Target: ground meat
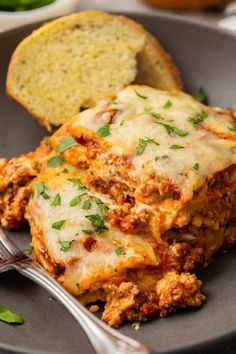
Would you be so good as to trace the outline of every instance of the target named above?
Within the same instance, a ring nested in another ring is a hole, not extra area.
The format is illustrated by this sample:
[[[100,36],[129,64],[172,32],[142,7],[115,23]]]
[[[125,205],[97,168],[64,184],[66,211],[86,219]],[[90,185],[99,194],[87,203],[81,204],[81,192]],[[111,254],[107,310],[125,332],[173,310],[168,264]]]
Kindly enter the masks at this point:
[[[169,271],[163,278],[157,282],[156,288],[156,292],[159,298],[159,302],[160,316],[163,317],[169,313],[174,312],[181,308],[184,308],[188,306],[199,307],[205,298],[205,296],[200,293],[200,289],[202,282],[193,274],[187,273],[183,273],[179,274],[175,271]]]
[[[117,328],[120,324],[125,318],[125,313],[131,309],[135,308],[136,302],[136,297],[139,293],[138,286],[131,282],[124,282],[119,286],[112,284],[108,285],[107,288],[108,293],[106,301],[105,310],[103,313],[102,318],[110,326]]]
[[[26,222],[24,217],[25,209],[31,194],[30,188],[28,187],[33,178],[37,176],[40,170],[42,160],[44,160],[50,149],[47,145],[45,140],[45,138],[39,147],[35,152],[24,155],[18,158],[11,158],[8,162],[4,159],[0,159],[0,226],[11,229],[20,229]]]

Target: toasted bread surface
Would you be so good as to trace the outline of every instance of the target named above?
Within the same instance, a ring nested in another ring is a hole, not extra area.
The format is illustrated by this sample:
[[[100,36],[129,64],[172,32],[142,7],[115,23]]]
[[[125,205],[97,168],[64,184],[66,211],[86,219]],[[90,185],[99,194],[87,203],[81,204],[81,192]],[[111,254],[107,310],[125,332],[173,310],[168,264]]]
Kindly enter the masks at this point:
[[[137,82],[163,89],[181,89],[183,86],[177,69],[169,56],[153,38],[137,23],[123,16],[116,16],[96,11],[85,11],[57,19],[45,24],[23,40],[18,46],[13,54],[9,67],[6,86],[8,95],[14,99],[25,108],[43,124],[49,129],[53,125],[60,125],[82,109],[92,106],[98,100],[102,98],[112,98],[120,89],[133,82],[137,77]]]

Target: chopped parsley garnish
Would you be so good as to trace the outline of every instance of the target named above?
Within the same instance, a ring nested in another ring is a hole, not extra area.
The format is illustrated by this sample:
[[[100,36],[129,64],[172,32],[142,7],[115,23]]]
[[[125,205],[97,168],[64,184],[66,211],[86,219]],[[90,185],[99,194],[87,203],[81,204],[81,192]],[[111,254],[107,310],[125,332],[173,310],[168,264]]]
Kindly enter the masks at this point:
[[[66,221],[67,220],[60,220],[56,222],[51,225],[52,228],[57,230],[61,230],[64,225]]]
[[[79,290],[80,288],[80,283],[76,283],[76,286]]]
[[[177,135],[182,137],[186,137],[184,136],[188,135],[188,131],[182,130],[173,126],[171,126],[165,123],[160,122],[156,122],[156,123],[161,125],[165,127],[167,131],[170,135]]]
[[[35,184],[35,185],[37,189],[37,195],[38,197],[41,196],[46,200],[51,198],[50,197],[46,192],[45,189],[46,191],[46,187],[44,183],[42,182],[38,182],[36,183]]]
[[[193,167],[195,170],[199,170],[200,166],[200,165],[197,161],[193,166]]]
[[[106,137],[110,135],[111,135],[110,130],[110,124],[105,124],[96,131],[97,135],[101,136],[102,137]]]
[[[115,253],[119,256],[127,254],[126,253],[124,248],[123,247],[120,247],[116,248]]]
[[[54,156],[50,158],[47,161],[47,166],[50,167],[56,167],[60,166],[63,161],[63,159],[59,156]]]
[[[200,102],[205,102],[206,100],[206,94],[203,88],[201,86],[198,91],[198,94],[194,97]]]
[[[97,214],[91,214],[93,215],[89,215],[85,216],[91,223],[94,228],[95,228],[95,232],[99,234],[106,230],[108,230],[108,229],[105,225],[101,217]]]
[[[141,94],[136,90],[134,90],[137,96],[143,99],[147,99],[148,97]]]
[[[84,193],[82,194],[77,196],[70,201],[70,207],[74,207],[80,204],[82,200],[82,197],[88,193]]]
[[[168,159],[170,157],[168,155],[164,155],[160,157],[163,159]]]
[[[85,210],[89,210],[91,208],[92,204],[90,200],[85,200],[81,208]]]
[[[30,249],[26,249],[22,252],[26,255],[29,256],[33,254],[34,250],[33,248],[28,248]]]
[[[106,216],[109,209],[107,205],[104,203],[103,203],[101,199],[95,197],[95,201],[98,206],[100,212],[103,218],[104,217]]]
[[[163,120],[164,120],[164,119],[161,114],[157,113],[152,111],[146,110],[150,115],[158,119]]]
[[[142,139],[144,138],[139,138],[139,142],[135,152],[136,157],[137,156],[141,156],[145,150],[148,143],[150,144],[154,144],[158,146],[159,146],[159,143],[153,139],[148,138]]]
[[[232,127],[228,127],[229,130],[235,133],[236,136],[236,123],[234,123],[233,122]]]
[[[67,168],[63,168],[65,169],[61,172],[64,173],[69,173],[69,170]]]
[[[56,264],[54,264],[54,268],[53,266],[54,272],[57,276],[58,275],[60,274],[60,269],[58,265]]]
[[[164,109],[168,109],[172,106],[172,102],[168,99],[163,106]]]
[[[78,145],[75,139],[71,136],[66,136],[68,137],[61,138],[59,142],[59,144],[56,148],[56,151],[59,153],[61,153],[77,145]]]
[[[94,231],[92,230],[81,230],[83,234],[89,235],[94,234]]]
[[[124,120],[122,120],[119,125],[122,126],[124,125]]]
[[[53,206],[57,206],[61,205],[61,197],[59,193],[55,196],[54,200],[53,200],[51,205]]]
[[[60,241],[61,248],[60,249],[61,251],[66,252],[68,251],[74,241],[75,240],[70,240],[72,241]]]
[[[208,114],[206,112],[202,111],[199,113],[198,113],[196,117],[190,117],[189,116],[188,121],[193,124],[195,128],[198,128],[201,122],[202,123],[208,116]]]
[[[46,143],[47,147],[48,146],[52,145],[52,142],[50,138],[49,138]]]
[[[5,323],[10,323],[23,324],[24,322],[23,318],[18,314],[15,313],[3,306],[0,306],[0,321],[7,322]]]
[[[184,146],[176,144],[174,144],[169,148],[172,149],[181,149],[186,148]]]
[[[78,190],[82,190],[87,188],[82,184],[80,179],[78,178],[70,178],[66,180],[68,180],[68,181],[73,183],[74,186],[78,186]]]

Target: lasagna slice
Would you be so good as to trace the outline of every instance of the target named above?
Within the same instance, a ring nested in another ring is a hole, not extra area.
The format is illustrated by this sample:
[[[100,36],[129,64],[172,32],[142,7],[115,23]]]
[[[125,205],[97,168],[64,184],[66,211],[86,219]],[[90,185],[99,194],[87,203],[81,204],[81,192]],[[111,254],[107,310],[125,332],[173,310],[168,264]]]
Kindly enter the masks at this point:
[[[200,306],[205,297],[200,292],[201,284],[194,272],[208,265],[214,253],[222,247],[229,248],[235,244],[236,198],[236,117],[234,112],[205,106],[186,94],[177,91],[165,92],[148,87],[134,85],[122,90],[113,101],[101,101],[93,108],[84,111],[72,119],[55,132],[47,143],[43,143],[40,148],[20,164],[17,159],[8,163],[3,160],[0,172],[5,179],[0,190],[0,216],[3,224],[6,219],[4,212],[8,193],[13,201],[17,200],[18,192],[22,186],[25,192],[24,204],[17,203],[17,209],[12,208],[11,220],[5,227],[14,226],[14,217],[23,222],[25,217],[29,221],[35,257],[60,283],[83,303],[89,306],[99,300],[105,303],[102,319],[115,328],[124,320],[146,320],[155,315],[164,316],[186,306]],[[15,167],[16,180],[7,172],[12,163]],[[22,168],[28,166],[25,177],[21,174]]]

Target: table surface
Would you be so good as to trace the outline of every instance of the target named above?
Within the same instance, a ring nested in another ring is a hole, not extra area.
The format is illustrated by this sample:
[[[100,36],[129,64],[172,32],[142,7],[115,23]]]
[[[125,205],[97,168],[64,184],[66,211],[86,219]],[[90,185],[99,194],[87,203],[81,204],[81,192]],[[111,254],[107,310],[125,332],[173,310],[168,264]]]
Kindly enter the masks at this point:
[[[81,0],[78,6],[78,10],[83,10],[94,9],[106,11],[117,12],[134,12],[152,14],[163,12],[163,11],[146,5],[140,0]],[[186,12],[180,15],[193,18],[199,20],[209,22],[217,26],[218,21],[224,16],[221,12],[200,12],[196,13],[190,12]],[[212,350],[207,349],[206,351],[196,351],[189,353],[185,352],[185,354],[236,354],[236,339],[228,343],[225,343],[217,348],[213,348]],[[8,354],[4,352],[0,350],[0,354]]]

